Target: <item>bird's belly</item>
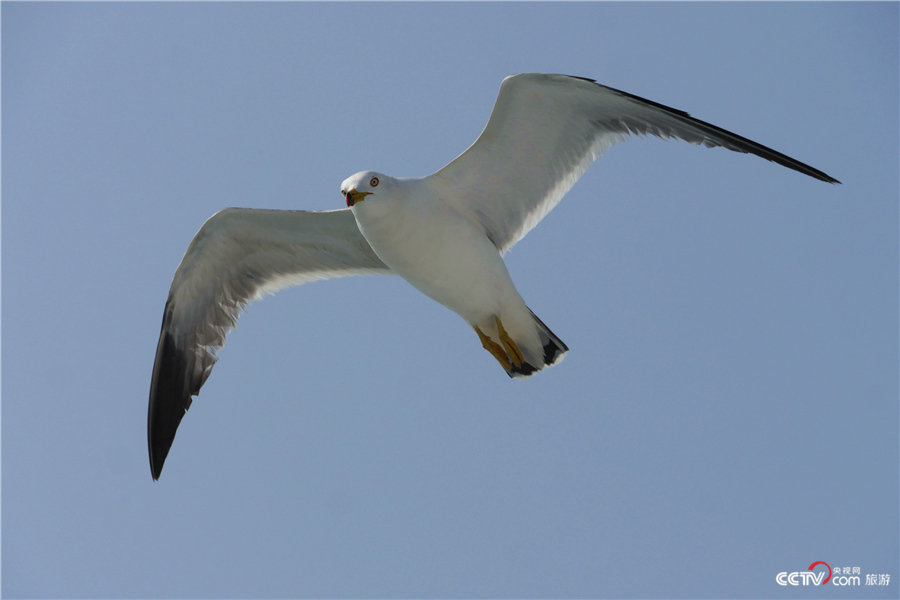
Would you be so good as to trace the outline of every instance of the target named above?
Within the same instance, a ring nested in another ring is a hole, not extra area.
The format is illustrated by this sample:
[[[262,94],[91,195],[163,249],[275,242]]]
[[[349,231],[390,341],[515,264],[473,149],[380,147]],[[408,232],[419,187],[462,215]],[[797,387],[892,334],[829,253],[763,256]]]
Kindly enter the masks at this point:
[[[462,218],[453,215],[439,220],[441,226],[435,226],[436,221],[429,219],[416,223],[415,219],[407,218],[403,227],[381,227],[372,223],[361,223],[360,228],[375,252],[384,263],[422,292],[457,313],[471,323],[475,323],[500,312],[502,305],[518,296],[498,251],[486,236]]]

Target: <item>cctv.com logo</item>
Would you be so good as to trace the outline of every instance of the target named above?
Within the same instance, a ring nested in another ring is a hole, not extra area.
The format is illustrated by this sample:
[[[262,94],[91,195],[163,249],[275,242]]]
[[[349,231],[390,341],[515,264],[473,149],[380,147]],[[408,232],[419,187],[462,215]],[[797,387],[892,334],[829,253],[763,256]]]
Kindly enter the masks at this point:
[[[808,586],[825,585],[830,582],[835,586],[857,586],[861,585],[861,581],[860,576],[856,575],[846,576],[840,574],[840,568],[834,576],[832,576],[832,569],[825,561],[816,561],[809,565],[807,571],[779,572],[776,576],[776,582],[782,586]]]

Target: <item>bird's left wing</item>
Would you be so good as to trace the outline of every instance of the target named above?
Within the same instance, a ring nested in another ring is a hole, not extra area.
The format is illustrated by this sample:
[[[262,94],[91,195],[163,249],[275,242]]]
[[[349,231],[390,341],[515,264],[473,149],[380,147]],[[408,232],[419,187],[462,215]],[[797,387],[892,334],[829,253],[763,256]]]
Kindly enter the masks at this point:
[[[388,269],[374,253],[360,232],[349,209],[319,212],[245,209],[232,208],[220,211],[207,220],[191,242],[175,274],[166,303],[151,382],[148,415],[148,441],[152,477],[158,478],[182,417],[210,373],[227,334],[246,305],[264,294],[319,279],[362,274],[389,273]]]
[[[481,227],[502,253],[508,250],[547,214],[602,152],[633,134],[682,139],[690,143],[754,154],[823,181],[837,183],[836,179],[814,168],[755,142],[693,117],[687,113],[582,78],[548,74],[523,74],[505,78],[487,125],[475,143],[445,167],[428,177],[427,181],[460,213]]]

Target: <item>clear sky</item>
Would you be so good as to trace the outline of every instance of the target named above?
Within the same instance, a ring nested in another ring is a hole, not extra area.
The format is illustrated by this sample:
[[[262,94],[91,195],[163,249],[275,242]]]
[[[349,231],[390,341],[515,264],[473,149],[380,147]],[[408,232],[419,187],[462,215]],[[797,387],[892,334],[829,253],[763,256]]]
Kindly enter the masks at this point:
[[[25,4],[2,2],[2,594],[6,597],[898,597],[898,4],[873,4],[149,4]],[[146,447],[147,396],[163,306],[172,276],[193,234],[214,211],[230,206],[318,210],[343,207],[338,185],[347,175],[369,168],[400,176],[428,175],[465,149],[483,129],[503,76],[528,71],[578,74],[680,109],[798,158],[845,182],[831,186],[755,157],[654,139],[629,141],[604,154],[559,206],[507,256],[509,269],[527,303],[572,349],[562,363],[525,381],[510,381],[464,321],[393,276],[341,279],[294,288],[249,307],[178,433],[160,482],[151,482]],[[805,571],[812,562],[890,576],[890,586],[787,588],[776,584],[778,572]]]

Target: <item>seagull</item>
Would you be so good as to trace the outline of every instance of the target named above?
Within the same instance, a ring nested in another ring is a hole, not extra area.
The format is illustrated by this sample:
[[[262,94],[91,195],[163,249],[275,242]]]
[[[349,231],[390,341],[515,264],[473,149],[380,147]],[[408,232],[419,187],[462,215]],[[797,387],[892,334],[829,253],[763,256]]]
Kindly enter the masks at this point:
[[[400,178],[365,170],[346,178],[339,189],[348,208],[320,211],[226,208],[209,218],[194,237],[176,271],[166,301],[150,387],[148,418],[149,455],[152,478],[158,479],[183,416],[209,376],[229,332],[248,303],[285,288],[317,280],[365,274],[394,274],[465,319],[481,343],[510,377],[526,377],[561,360],[569,348],[528,307],[514,286],[502,257],[553,208],[593,162],[607,149],[633,135],[653,135],[755,155],[833,185],[841,182],[823,172],[758,143],[664,105],[580,77],[551,74],[522,74],[504,78],[487,125],[474,143],[446,166],[424,178]]]

